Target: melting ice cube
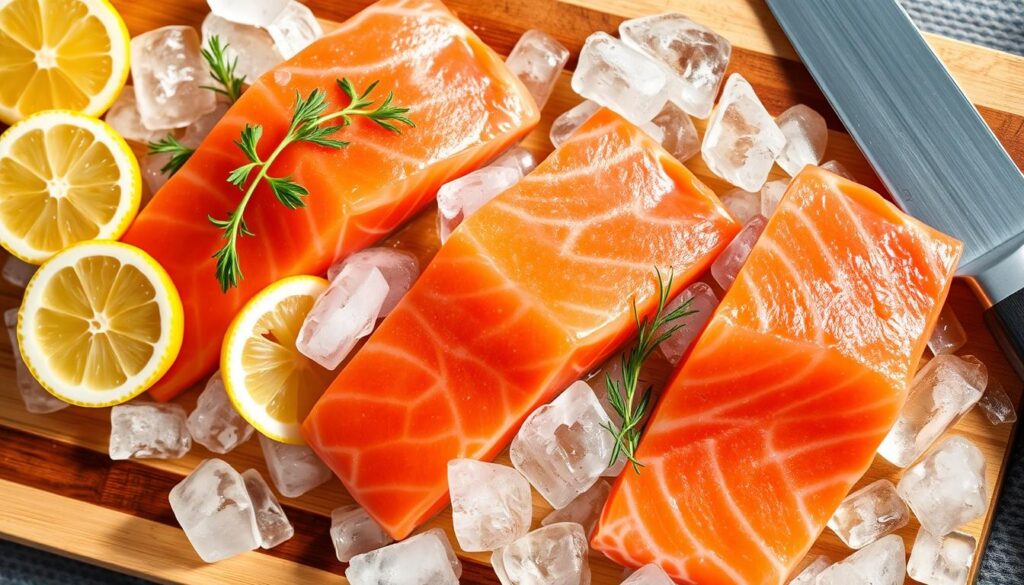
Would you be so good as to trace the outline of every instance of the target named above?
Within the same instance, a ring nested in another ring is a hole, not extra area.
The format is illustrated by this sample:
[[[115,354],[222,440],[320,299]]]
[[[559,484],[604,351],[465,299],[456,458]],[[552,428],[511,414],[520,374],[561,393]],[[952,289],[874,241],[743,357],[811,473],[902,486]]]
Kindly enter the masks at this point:
[[[721,197],[721,201],[733,216],[742,223],[746,223],[755,216],[761,213],[761,192],[749,192],[738,188],[734,188],[726,193]]]
[[[346,266],[353,266],[374,267],[378,269],[388,285],[388,291],[380,310],[379,318],[383,318],[395,308],[401,299],[409,290],[419,275],[419,260],[415,255],[407,251],[384,247],[372,247],[351,254],[343,260],[332,265],[327,272],[328,280],[334,281]]]
[[[163,138],[169,132],[169,128],[150,129],[143,125],[137,104],[135,90],[132,85],[126,85],[115,102],[106,112],[104,119],[117,133],[130,140],[144,144],[153,141],[157,141]]]
[[[532,516],[532,503],[529,483],[517,470],[503,465],[467,459],[453,459],[448,464],[448,482],[451,499],[453,528],[460,546],[464,551],[490,551],[506,545],[529,532]]]
[[[6,260],[0,273],[5,281],[19,288],[25,289],[29,281],[38,269],[37,265],[27,263],[12,255],[9,255]]]
[[[615,111],[631,122],[638,125],[650,121],[663,109],[670,92],[668,78],[662,66],[651,60],[648,56],[629,47],[617,39],[603,32],[597,32],[588,37],[581,51],[572,80],[572,89],[578,94]]]
[[[702,157],[710,170],[730,183],[747,191],[757,191],[762,187],[776,158],[781,152],[785,144],[785,136],[760,101],[751,86],[741,75],[734,73],[728,77],[722,96],[708,124],[701,148]]]
[[[371,333],[389,293],[388,283],[380,269],[373,265],[358,263],[353,263],[343,267],[328,287],[317,299],[304,320],[295,345],[299,351],[325,368],[332,370],[338,367],[351,351],[359,340]]]
[[[236,23],[264,27],[270,25],[274,20],[289,4],[289,0],[206,0],[213,13],[223,18]]]
[[[217,371],[209,379],[204,390],[198,398],[196,407],[188,417],[187,426],[192,439],[201,444],[213,453],[224,454],[229,452],[252,437],[254,430],[235,409],[228,396],[219,371]]]
[[[553,146],[557,148],[568,139],[570,135],[574,132],[600,109],[600,105],[590,100],[586,100],[561,114],[553,121],[550,132],[550,140]]]
[[[724,250],[720,254],[712,264],[711,269],[712,276],[721,287],[726,290],[731,286],[767,223],[765,216],[757,215],[750,219]]]
[[[323,35],[323,29],[311,10],[303,4],[295,0],[291,0],[266,28],[268,32],[273,39],[277,50],[286,60],[297,54]]]
[[[922,461],[905,472],[897,487],[898,493],[908,504],[922,525],[935,535],[945,535],[963,524],[983,515],[987,507],[985,468],[985,459],[979,449],[969,441],[959,436],[953,436],[945,441]]]
[[[915,580],[928,585],[965,585],[973,562],[976,540],[967,534],[956,532],[952,532],[944,536],[936,536],[923,528],[918,531],[907,567],[908,575]]]
[[[440,529],[435,528],[409,538],[400,542],[353,557],[345,574],[352,585],[458,585],[461,574],[461,565],[444,532]]]
[[[294,529],[277,499],[257,470],[249,469],[241,474],[247,492],[250,497],[253,507],[260,536],[260,547],[264,549],[270,549],[291,538],[294,534]]]
[[[678,364],[683,355],[703,328],[711,316],[718,304],[718,300],[711,287],[702,282],[697,282],[684,289],[677,297],[668,303],[665,308],[665,314],[669,313],[686,303],[690,314],[682,317],[665,326],[656,333],[659,335],[670,327],[681,326],[668,338],[660,344],[659,348],[668,361],[674,365]]]
[[[533,170],[536,166],[536,162],[531,152],[520,146],[514,146],[506,151],[491,162],[486,166],[493,167],[506,167],[516,169],[524,176]]]
[[[644,566],[634,572],[627,578],[623,581],[621,585],[673,585],[673,581],[669,577],[665,571],[655,564],[651,563]]]
[[[212,36],[217,35],[222,46],[227,46],[224,52],[228,62],[237,59],[236,74],[251,84],[264,73],[282,62],[283,58],[274,45],[274,41],[266,31],[255,26],[236,23],[221,17],[211,12],[204,20],[201,27],[203,45],[208,47]]]
[[[598,520],[603,507],[610,493],[610,484],[604,480],[599,480],[588,490],[574,499],[564,507],[553,511],[543,518],[541,524],[545,526],[562,522],[571,522],[579,524],[583,527],[585,534],[590,535]]]
[[[965,345],[967,340],[966,333],[955,313],[949,304],[945,304],[940,312],[928,343],[928,347],[934,355],[954,353]]]
[[[549,525],[535,530],[492,554],[491,563],[503,585],[590,585],[590,570],[588,562],[588,542],[580,524],[564,522]]]
[[[777,159],[778,165],[790,175],[794,176],[807,165],[816,165],[821,162],[827,145],[828,131],[825,119],[817,112],[811,108],[802,104],[798,104],[786,110],[774,120],[786,138],[785,146]]]
[[[845,559],[823,570],[817,577],[816,585],[854,585],[859,584],[882,585],[902,585],[905,579],[906,555],[903,540],[897,535],[889,535],[854,553]]]
[[[897,493],[895,487],[889,480],[879,480],[851,494],[841,503],[828,523],[828,527],[834,531],[846,545],[857,550],[884,536],[892,533],[906,525],[910,517],[909,510]]]
[[[923,454],[961,415],[965,413],[980,399],[987,384],[988,375],[985,366],[972,356],[959,357],[951,354],[942,354],[929,361],[915,376],[902,411],[894,426],[883,441],[877,452],[897,466],[906,467]]]
[[[512,442],[510,455],[513,464],[555,509],[562,508],[591,487],[607,468],[614,444],[614,439],[604,426],[611,422],[592,390],[585,382],[577,381],[549,404],[542,406],[529,415]]]
[[[181,139],[181,143],[186,146],[193,148],[197,148],[226,113],[230,106],[224,99],[218,99],[215,109],[209,113],[203,115],[186,129]]]
[[[840,162],[833,160],[822,163],[821,168],[849,180],[855,180],[851,173]]]
[[[763,186],[760,193],[761,207],[760,214],[766,217],[770,217],[777,207],[781,200],[789,184],[788,180],[767,181]]]
[[[139,161],[142,177],[150,195],[154,194],[167,182],[169,175],[160,170],[166,166],[172,156],[168,153],[160,153],[158,154],[147,154],[141,157]]]
[[[832,561],[827,557],[820,555],[810,560],[806,565],[787,585],[815,585],[816,579],[819,574],[832,565]]]
[[[200,53],[200,40],[195,30],[188,26],[166,26],[142,34],[131,39],[131,69],[137,105],[142,123],[146,128],[154,130],[187,126],[216,107],[215,93],[201,86],[210,84],[209,71]]]
[[[539,30],[528,30],[519,39],[506,60],[506,65],[526,86],[535,100],[539,109],[543,109],[570,55],[570,51],[549,34]]]
[[[330,470],[309,447],[302,445],[291,445],[277,442],[260,434],[259,439],[271,479],[278,491],[285,497],[295,498],[328,481],[332,475]]]
[[[175,516],[195,550],[204,561],[210,563],[225,559],[257,548],[261,540],[254,508],[241,475],[228,464],[218,459],[209,459],[202,462],[193,472],[174,487],[169,494],[170,505]]]
[[[17,322],[19,309],[16,307],[5,311],[4,316],[8,334],[13,354],[17,386],[27,412],[39,414],[45,414],[55,412],[66,408],[69,404],[57,398],[41,386],[28,369],[22,357],[19,347],[17,336]]]
[[[111,431],[109,441],[109,455],[113,460],[136,459],[177,459],[187,453],[191,447],[191,438],[186,427],[186,412],[182,406],[170,403],[162,404],[143,402],[136,402],[114,406],[111,410]]]
[[[999,381],[995,379],[991,379],[981,399],[979,400],[978,405],[981,409],[990,423],[995,425],[1016,422],[1017,418],[1014,405],[1012,401]]]
[[[331,514],[331,525],[330,534],[338,560],[342,562],[349,562],[354,556],[372,551],[390,544],[394,541],[386,531],[361,507],[354,505],[338,507]]]
[[[675,158],[680,161],[686,161],[698,153],[700,149],[700,143],[696,129],[689,115],[672,102],[668,102],[661,111],[649,122],[643,125],[642,129],[655,139]]]
[[[620,36],[625,43],[657,59],[671,73],[669,98],[690,114],[699,118],[705,118],[710,114],[731,54],[731,45],[727,39],[705,27],[679,14],[663,14],[627,20],[619,25]]]
[[[453,232],[463,221],[501,193],[511,187],[523,177],[518,169],[502,166],[488,166],[476,170],[441,186],[437,194],[439,238],[443,245]]]

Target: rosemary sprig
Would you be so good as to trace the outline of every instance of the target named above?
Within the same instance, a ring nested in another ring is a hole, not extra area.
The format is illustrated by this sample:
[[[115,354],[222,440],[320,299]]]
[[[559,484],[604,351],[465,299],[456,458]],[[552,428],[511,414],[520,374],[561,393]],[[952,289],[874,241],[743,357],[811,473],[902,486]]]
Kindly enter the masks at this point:
[[[613,465],[623,453],[631,463],[635,472],[639,473],[642,465],[635,456],[644,425],[643,419],[649,405],[653,387],[649,384],[638,398],[637,393],[642,365],[661,343],[685,325],[674,321],[697,311],[691,309],[689,300],[669,312],[665,311],[673,280],[672,271],[665,283],[661,271],[655,267],[658,289],[658,305],[653,318],[639,318],[635,298],[633,302],[633,316],[639,331],[634,346],[621,356],[622,381],[617,381],[607,374],[605,380],[610,404],[623,422],[618,428],[611,421],[604,426],[616,440],[610,459],[609,466]]]
[[[336,83],[351,101],[346,107],[330,113],[325,113],[328,107],[326,91],[316,88],[305,98],[296,93],[293,115],[286,134],[266,158],[260,156],[258,147],[263,133],[262,126],[246,124],[236,144],[249,161],[230,172],[227,180],[244,192],[238,207],[228,213],[226,219],[208,218],[213,225],[223,230],[224,246],[212,256],[217,260],[216,275],[223,292],[237,286],[242,276],[237,247],[239,237],[255,235],[245,223],[244,212],[258,185],[265,181],[277,200],[288,209],[297,209],[305,206],[304,198],[310,193],[290,176],[274,177],[267,174],[276,159],[291,143],[305,142],[333,149],[345,148],[350,143],[332,138],[334,134],[351,124],[354,117],[365,117],[388,131],[400,133],[399,124],[411,127],[416,125],[405,115],[410,109],[394,105],[391,91],[377,107],[368,95],[379,85],[376,81],[360,94],[346,77]]]
[[[220,86],[201,86],[204,88],[225,96],[233,104],[242,94],[245,77],[236,75],[238,60],[237,56],[229,61],[225,51],[230,45],[226,43],[222,44],[221,40],[218,35],[211,35],[206,47],[201,49],[201,54],[209,67],[211,76]]]
[[[164,138],[158,141],[148,143],[148,148],[149,154],[156,154],[169,153],[171,156],[167,163],[160,169],[163,174],[172,175],[180,169],[194,153],[195,149],[186,146],[182,144],[171,134],[167,134]]]

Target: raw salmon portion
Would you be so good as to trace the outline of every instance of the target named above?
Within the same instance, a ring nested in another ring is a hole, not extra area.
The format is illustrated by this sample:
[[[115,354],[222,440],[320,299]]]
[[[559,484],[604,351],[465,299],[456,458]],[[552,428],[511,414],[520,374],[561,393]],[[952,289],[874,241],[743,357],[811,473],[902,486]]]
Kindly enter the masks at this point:
[[[658,406],[637,453],[644,466],[639,474],[626,471],[614,488],[591,544],[614,560],[633,568],[653,561],[684,583],[754,585],[781,584],[809,549],[842,499],[870,465],[880,442],[895,421],[908,384],[948,290],[961,249],[960,243],[910,218],[870,190],[822,170],[808,167],[793,181],[736,280]]]
[[[436,0],[381,0],[364,10],[290,60],[266,74],[238,100],[189,161],[155,196],[123,239],[152,254],[169,273],[182,297],[186,316],[184,344],[177,362],[151,392],[158,399],[169,399],[213,369],[227,325],[247,299],[272,282],[289,275],[322,273],[328,264],[385,236],[431,201],[439,185],[474,168],[523,137],[538,122],[539,112],[525,87],[505,67],[502,60],[450,12]],[[238,205],[243,193],[226,181],[229,172],[247,161],[235,143],[246,123],[262,125],[261,156],[265,156],[279,143],[290,121],[296,92],[306,97],[315,87],[327,90],[332,111],[348,102],[334,80],[347,76],[360,92],[376,79],[381,83],[372,95],[381,100],[391,90],[396,104],[408,107],[416,128],[404,128],[401,135],[391,133],[360,117],[335,137],[352,143],[346,149],[333,150],[306,143],[290,145],[271,169],[271,176],[290,176],[309,190],[305,209],[286,210],[264,184],[258,188],[244,216],[255,237],[241,238],[238,246],[244,278],[239,288],[222,293],[216,279],[214,253],[222,246],[221,232],[207,221],[208,214],[221,219]]]
[[[655,269],[674,270],[677,290],[698,276],[739,228],[713,193],[645,134],[610,111],[602,110],[521,182],[492,201],[460,226],[403,300],[346,367],[307,417],[303,429],[307,441],[339,476],[355,499],[396,538],[402,538],[447,503],[446,464],[455,457],[490,459],[504,448],[527,415],[607,356],[635,330],[630,305],[635,297],[642,315],[654,310],[656,286]]]

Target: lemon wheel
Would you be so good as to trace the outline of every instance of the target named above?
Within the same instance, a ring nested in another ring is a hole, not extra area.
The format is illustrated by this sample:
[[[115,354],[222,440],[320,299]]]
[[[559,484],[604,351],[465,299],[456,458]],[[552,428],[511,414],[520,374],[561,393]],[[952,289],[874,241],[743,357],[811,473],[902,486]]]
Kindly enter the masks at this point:
[[[233,321],[225,337],[221,357],[221,372],[228,394],[239,413],[258,431],[276,441],[293,444],[304,444],[300,429],[301,423],[336,375],[300,353],[296,347],[296,340],[303,321],[317,298],[330,284],[325,279],[311,276],[297,276],[284,279],[269,286],[251,299]]]
[[[165,373],[177,356],[181,346],[184,320],[180,298],[168,275],[154,259],[138,248],[113,241],[90,241],[71,246],[44,263],[29,282],[19,314],[18,338],[23,357],[30,371],[47,390],[64,401],[83,406],[98,407],[121,403],[145,391]]]

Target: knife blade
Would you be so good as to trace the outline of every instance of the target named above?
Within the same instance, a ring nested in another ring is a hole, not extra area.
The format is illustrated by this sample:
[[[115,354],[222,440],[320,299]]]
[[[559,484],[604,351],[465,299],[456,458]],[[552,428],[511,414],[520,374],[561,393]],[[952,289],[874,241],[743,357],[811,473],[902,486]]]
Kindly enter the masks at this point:
[[[906,14],[895,0],[766,0],[770,8],[802,60],[848,130],[898,204],[924,222],[963,241],[964,250],[958,274],[973,279],[987,308],[986,319],[1019,374],[1024,378],[1024,176]],[[1020,583],[1024,568],[1024,433],[1016,433],[989,539],[977,579],[984,585]]]

